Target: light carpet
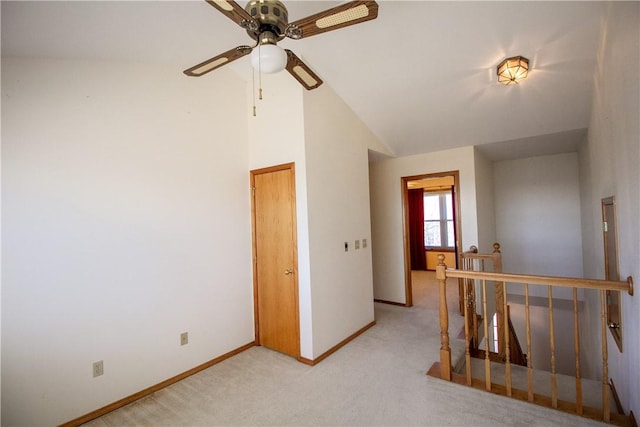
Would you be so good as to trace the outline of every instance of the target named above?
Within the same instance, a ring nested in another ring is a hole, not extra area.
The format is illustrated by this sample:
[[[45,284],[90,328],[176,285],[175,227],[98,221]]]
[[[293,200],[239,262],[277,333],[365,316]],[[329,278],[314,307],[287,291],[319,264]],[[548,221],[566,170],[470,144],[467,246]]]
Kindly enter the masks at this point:
[[[437,426],[453,425],[478,426],[601,426],[601,423],[435,379],[424,375],[432,363],[439,359],[439,326],[437,306],[437,284],[431,273],[421,272],[414,279],[414,307],[408,308],[375,303],[376,325],[316,366],[307,366],[291,358],[261,347],[255,347],[138,401],[86,424],[92,426],[204,426],[227,425],[275,426],[395,426],[414,425]],[[462,326],[462,317],[458,315],[454,298],[450,319],[451,331],[458,331]],[[464,344],[451,332],[451,342],[454,353],[461,354]],[[457,296],[456,286],[452,283],[450,296]]]

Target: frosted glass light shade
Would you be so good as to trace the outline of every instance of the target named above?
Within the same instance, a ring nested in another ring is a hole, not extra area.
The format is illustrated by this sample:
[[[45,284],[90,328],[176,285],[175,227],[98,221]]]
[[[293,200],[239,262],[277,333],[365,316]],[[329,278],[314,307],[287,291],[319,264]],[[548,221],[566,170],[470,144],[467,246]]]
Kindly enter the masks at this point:
[[[506,85],[519,83],[522,80],[527,77],[529,68],[529,63],[528,59],[518,55],[517,57],[507,58],[499,64],[497,69],[498,81]]]
[[[283,49],[273,44],[264,44],[255,48],[254,48],[251,54],[251,60],[252,66],[255,70],[259,70],[264,73],[275,73],[281,71],[286,67],[287,61],[287,54]]]

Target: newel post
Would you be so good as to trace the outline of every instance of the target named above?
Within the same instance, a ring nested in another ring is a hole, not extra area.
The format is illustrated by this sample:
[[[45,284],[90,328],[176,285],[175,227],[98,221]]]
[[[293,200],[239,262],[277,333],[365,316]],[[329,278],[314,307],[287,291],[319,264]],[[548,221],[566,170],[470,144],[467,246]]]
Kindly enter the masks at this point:
[[[436,278],[439,282],[439,290],[440,298],[439,311],[441,335],[440,361],[441,375],[441,379],[451,381],[451,353],[449,343],[448,322],[448,312],[446,296],[446,266],[444,263],[445,256],[442,254],[438,254],[438,264],[436,267]]]

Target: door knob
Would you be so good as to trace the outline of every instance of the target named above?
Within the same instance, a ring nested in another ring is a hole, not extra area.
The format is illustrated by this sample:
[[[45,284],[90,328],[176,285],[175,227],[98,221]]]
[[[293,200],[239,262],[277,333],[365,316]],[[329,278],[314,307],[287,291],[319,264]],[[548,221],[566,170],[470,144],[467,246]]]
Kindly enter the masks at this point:
[[[285,275],[289,275],[293,274],[293,270],[291,269],[286,269],[284,272]]]

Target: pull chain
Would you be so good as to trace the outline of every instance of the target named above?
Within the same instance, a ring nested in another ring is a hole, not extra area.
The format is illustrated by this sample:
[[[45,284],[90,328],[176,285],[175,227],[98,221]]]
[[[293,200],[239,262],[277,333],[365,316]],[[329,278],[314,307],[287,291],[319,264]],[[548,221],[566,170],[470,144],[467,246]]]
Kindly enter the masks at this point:
[[[262,87],[261,74],[262,76],[261,69],[261,42],[258,46],[259,56],[258,54],[259,76],[259,100],[262,100],[263,98],[262,91]]]
[[[258,43],[258,86],[259,84],[258,92],[258,99],[261,100],[263,99],[262,86],[262,82],[261,78],[262,74],[261,69],[261,54],[260,56],[261,43]],[[255,70],[252,66],[252,90],[253,112],[253,116],[256,117],[256,101],[255,96],[256,92],[255,83]]]
[[[252,66],[252,91],[253,111],[253,116],[256,117],[256,111],[255,92],[255,71]]]

